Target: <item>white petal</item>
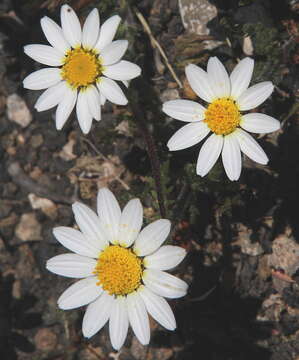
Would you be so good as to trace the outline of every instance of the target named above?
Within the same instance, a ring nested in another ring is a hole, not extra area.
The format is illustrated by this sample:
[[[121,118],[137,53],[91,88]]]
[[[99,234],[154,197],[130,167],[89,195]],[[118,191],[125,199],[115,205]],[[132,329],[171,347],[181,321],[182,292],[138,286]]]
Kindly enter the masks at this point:
[[[60,74],[61,70],[57,68],[45,68],[34,72],[29,75],[23,80],[23,87],[32,90],[38,90],[45,89],[52,86],[57,84],[58,82],[62,80],[62,79]]]
[[[41,26],[46,38],[51,45],[62,53],[64,54],[70,49],[70,45],[67,41],[64,36],[61,28],[53,20],[46,16],[44,16],[41,20]]]
[[[261,147],[253,138],[253,137],[244,131],[240,129],[237,129],[234,133],[236,136],[240,146],[242,152],[245,154],[254,161],[263,165],[267,164],[269,159]]]
[[[103,65],[110,65],[115,63],[121,60],[122,57],[126,51],[128,46],[128,41],[126,40],[116,40],[109,44],[101,51],[100,56]]]
[[[210,85],[209,83],[208,74],[203,70],[199,67],[193,64],[189,64],[185,69],[186,76],[191,87],[196,94],[201,98],[207,102],[212,102],[216,97],[212,90]]]
[[[64,4],[61,8],[61,12],[60,14],[61,18],[61,22],[63,33],[66,39],[71,45],[74,49],[75,48],[81,45],[81,39],[82,35],[81,30],[81,26],[78,18],[76,14],[72,8],[68,5]]]
[[[100,26],[100,21],[99,16],[98,9],[94,8],[89,14],[86,19],[83,27],[82,34],[82,44],[84,48],[90,49],[94,46],[98,38]]]
[[[105,325],[109,318],[113,307],[114,298],[105,292],[99,297],[99,298],[92,303],[88,305],[87,309],[83,318],[82,330],[84,337],[90,338],[95,334]]]
[[[66,289],[58,299],[58,305],[60,309],[67,310],[77,308],[89,304],[102,294],[103,290],[100,286],[96,285],[98,281],[97,277],[93,276],[78,281]]]
[[[42,64],[50,66],[59,66],[63,64],[64,58],[64,54],[57,50],[57,49],[47,45],[43,45],[33,44],[32,45],[28,45],[24,46],[24,52],[30,57],[36,61]]]
[[[159,323],[164,327],[169,330],[175,330],[176,326],[176,321],[172,310],[167,301],[162,297],[157,295],[151,291],[145,286],[141,286],[138,290],[139,295],[140,295],[144,302],[147,310],[152,317]]]
[[[102,94],[100,92],[100,97],[101,105],[104,106],[106,101],[106,97]]]
[[[97,244],[91,240],[88,236],[84,236],[81,232],[72,228],[66,227],[57,227],[53,229],[53,233],[56,239],[65,247],[69,250],[80,255],[89,257],[94,258],[98,258],[99,255],[102,249],[101,244]]]
[[[124,343],[127,335],[129,323],[128,317],[127,308],[126,298],[122,296],[119,296],[114,300],[109,321],[109,331],[111,343],[115,350],[119,350]]]
[[[124,81],[133,79],[141,75],[141,68],[137,65],[131,62],[123,60],[119,61],[119,62],[112,65],[105,66],[104,69],[103,74],[109,78],[116,80]]]
[[[101,104],[100,95],[97,89],[94,85],[91,85],[85,90],[87,98],[87,102],[88,104],[89,110],[93,118],[94,118],[98,121],[101,120]]]
[[[119,226],[121,215],[121,210],[117,200],[113,194],[108,188],[103,188],[99,190],[97,197],[97,211],[100,219],[104,226],[110,242],[115,244],[118,243],[118,238]]]
[[[169,234],[171,225],[170,221],[165,219],[159,219],[148,225],[141,231],[135,242],[134,247],[134,252],[139,256],[145,256],[150,254],[157,250],[166,239]]]
[[[168,245],[160,247],[157,251],[150,255],[145,257],[143,263],[146,268],[151,268],[161,270],[168,270],[173,268],[179,264],[183,260],[186,255],[186,251],[183,247]]]
[[[76,222],[85,236],[92,241],[94,245],[97,249],[101,250],[105,249],[108,245],[107,235],[105,231],[102,223],[99,218],[94,211],[93,211],[87,206],[79,202],[75,202],[72,206],[72,210],[73,210]]]
[[[129,321],[134,332],[136,336],[142,345],[148,345],[150,338],[150,329],[148,316],[145,305],[142,299],[138,293],[134,292],[127,296],[127,305]]]
[[[76,108],[76,112],[79,124],[81,129],[84,134],[88,134],[91,128],[92,122],[92,116],[88,105],[86,91],[82,90],[81,90],[78,95]]]
[[[57,130],[61,130],[64,125],[69,117],[75,106],[77,98],[77,90],[69,87],[66,87],[66,92],[65,90],[64,96],[58,105],[56,111],[56,126]]]
[[[63,98],[65,94],[67,87],[66,81],[62,81],[57,84],[51,87],[44,91],[38,99],[34,107],[35,107],[37,111],[44,111],[56,106]]]
[[[254,67],[254,60],[248,57],[247,57],[243,59],[235,66],[235,67],[230,76],[231,86],[231,97],[235,99],[237,99],[248,87],[251,80]]]
[[[187,292],[188,285],[182,280],[172,275],[162,271],[155,269],[147,269],[143,271],[143,276],[142,278],[145,285],[152,291],[158,295],[169,298],[177,298],[185,296]]]
[[[192,146],[198,143],[206,137],[210,131],[209,127],[205,123],[201,121],[201,122],[190,123],[180,128],[170,139],[167,144],[170,151],[175,151],[184,149]]]
[[[270,96],[274,89],[272,82],[268,81],[266,81],[252,86],[245,91],[238,97],[237,101],[237,105],[238,105],[240,110],[243,111],[249,110],[255,108],[261,104]]]
[[[222,159],[224,167],[224,168],[229,179],[232,181],[238,180],[240,176],[241,172],[241,153],[239,144],[237,139],[235,135],[231,134],[224,137],[224,141],[222,153]]]
[[[188,100],[178,99],[180,100],[171,100],[164,103],[162,109],[164,113],[173,118],[179,120],[187,122],[194,122],[199,121],[204,119],[206,110],[203,106],[196,102]]]
[[[131,199],[127,204],[122,211],[119,228],[118,239],[120,245],[125,247],[129,247],[133,243],[140,231],[142,225],[143,219],[143,209],[141,203],[139,199]]]
[[[114,15],[105,21],[101,27],[100,32],[99,38],[95,46],[96,51],[101,51],[104,47],[111,43],[114,37],[118,27],[121,20],[121,19],[118,15]]]
[[[129,80],[123,80],[122,82],[126,88],[129,88],[130,82]]]
[[[96,260],[81,255],[73,254],[67,253],[69,254],[64,254],[58,255],[48,260],[46,264],[46,268],[50,271],[56,274],[67,277],[76,278],[84,278],[92,275],[96,265]]]
[[[120,105],[125,105],[129,102],[128,101],[123,92],[119,86],[115,81],[105,77],[101,77],[97,83],[98,88],[100,92],[101,93],[111,102]]]
[[[209,172],[216,162],[221,152],[223,144],[223,136],[219,135],[213,134],[206,140],[201,149],[198,158],[197,163],[197,167],[196,171],[198,175],[203,176],[204,176]]]
[[[274,118],[270,116],[264,114],[258,113],[250,113],[250,114],[243,115],[241,119],[240,126],[244,129],[250,132],[264,134],[264,133],[268,133],[279,130],[280,128],[280,122]]]
[[[225,68],[222,63],[221,63],[217,57],[211,57],[208,62],[207,69],[208,76],[210,83],[210,85],[215,95],[220,98],[223,97],[229,97],[231,92],[231,86],[229,77]]]

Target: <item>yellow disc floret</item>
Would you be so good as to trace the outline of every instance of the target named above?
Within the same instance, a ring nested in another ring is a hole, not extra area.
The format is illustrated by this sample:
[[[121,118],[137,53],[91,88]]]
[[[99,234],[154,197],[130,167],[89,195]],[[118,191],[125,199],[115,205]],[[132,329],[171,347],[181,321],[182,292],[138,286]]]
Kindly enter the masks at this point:
[[[141,285],[142,267],[142,262],[131,250],[116,245],[107,247],[100,255],[94,272],[97,276],[99,281],[97,284],[103,286],[101,287],[111,295],[125,295],[130,293],[137,289]]]
[[[90,51],[81,48],[77,48],[69,51],[66,55],[64,65],[62,66],[61,73],[62,78],[68,82],[68,84],[75,88],[80,87],[84,87],[89,85],[95,82],[97,78],[101,75],[101,64],[98,57],[94,52]]]
[[[206,122],[209,127],[215,134],[220,135],[227,135],[233,132],[240,123],[241,116],[238,108],[236,104],[232,99],[228,98],[222,98],[215,100],[210,104],[205,112],[205,117],[204,122]]]

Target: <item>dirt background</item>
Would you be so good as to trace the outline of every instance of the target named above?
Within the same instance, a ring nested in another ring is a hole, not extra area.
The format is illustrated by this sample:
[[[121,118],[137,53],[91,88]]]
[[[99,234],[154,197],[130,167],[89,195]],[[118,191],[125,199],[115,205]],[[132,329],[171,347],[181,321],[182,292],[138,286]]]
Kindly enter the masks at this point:
[[[89,136],[82,135],[74,114],[62,131],[56,132],[53,111],[38,113],[32,108],[40,92],[23,90],[22,79],[41,66],[24,55],[22,47],[30,43],[45,43],[39,21],[44,14],[59,21],[60,0],[0,0],[0,356],[2,360],[128,359],[281,360],[299,360],[299,262],[298,227],[299,123],[298,119],[299,75],[299,2],[294,0],[269,1],[265,0],[214,1],[200,0],[146,0],[140,1],[114,0],[76,0],[67,2],[77,10],[82,22],[93,7],[98,7],[103,20],[116,13],[120,14],[123,21],[116,38],[128,38],[130,46],[125,58],[139,64],[143,70],[143,77],[132,81],[128,94],[130,105],[124,108],[106,103],[101,122],[94,124]],[[74,226],[71,205],[76,199],[94,207],[97,189],[106,185],[117,194],[122,206],[132,197],[140,197],[145,208],[145,224],[160,217],[159,209],[172,221],[173,229],[169,242],[186,248],[188,255],[183,264],[173,272],[191,285],[186,298],[171,302],[179,326],[174,333],[166,331],[151,320],[152,336],[150,346],[142,347],[130,331],[122,352],[115,353],[111,347],[107,327],[87,342],[82,336],[81,323],[84,309],[63,312],[56,307],[56,300],[71,281],[46,272],[45,260],[64,251],[51,234],[54,226]],[[210,55],[217,55],[230,71],[243,56],[252,56],[256,61],[253,83],[270,79],[275,85],[275,93],[258,109],[281,120],[282,129],[274,134],[257,137],[271,159],[267,166],[260,166],[246,158],[240,181],[233,184],[226,178],[220,160],[209,175],[203,179],[195,175],[195,164],[200,145],[184,151],[169,153],[165,143],[181,124],[166,117],[161,111],[161,102],[179,97],[197,99],[185,79],[184,68],[189,62],[205,67]],[[169,70],[165,61],[136,16],[141,12],[154,37],[163,49],[178,78],[185,86],[181,89]],[[157,169],[151,171],[151,160]],[[157,196],[156,179],[159,183]]]

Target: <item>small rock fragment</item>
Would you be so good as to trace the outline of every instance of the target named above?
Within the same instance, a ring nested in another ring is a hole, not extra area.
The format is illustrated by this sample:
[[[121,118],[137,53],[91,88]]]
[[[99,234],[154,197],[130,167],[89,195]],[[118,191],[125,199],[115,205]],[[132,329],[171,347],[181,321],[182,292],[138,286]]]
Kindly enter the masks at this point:
[[[8,96],[6,106],[7,104],[7,115],[8,119],[18,124],[22,127],[24,128],[28,126],[31,122],[32,120],[32,116],[25,102],[20,96],[16,94],[11,94],[13,95]]]
[[[0,199],[0,218],[4,218],[4,217],[8,216],[12,209],[13,208],[11,204],[8,203],[3,200]]]
[[[63,160],[68,161],[75,159],[77,157],[73,152],[73,148],[75,144],[76,143],[74,139],[71,138],[63,147],[59,154],[59,155]]]
[[[35,346],[36,344],[37,349],[44,351],[49,351],[54,350],[57,344],[57,335],[49,329],[47,328],[42,328],[37,331],[37,332],[34,338]]]
[[[134,336],[132,340],[131,350],[131,354],[133,355],[135,359],[144,360],[148,359],[147,358],[147,348],[141,344],[139,342],[135,336]]]
[[[217,16],[217,8],[213,5],[207,0],[179,0],[179,8],[183,24],[185,29],[189,32],[195,33],[199,35],[209,35],[210,31],[207,26],[210,21]]]
[[[32,193],[31,192],[28,196],[30,203],[33,209],[40,209],[43,213],[51,218],[55,218],[56,216],[57,211],[57,207],[54,202],[46,198],[43,198],[39,197]]]
[[[242,253],[247,255],[254,256],[258,256],[262,254],[264,252],[262,247],[258,241],[254,242],[251,240],[252,230],[240,223],[238,223],[237,226],[237,232],[236,239],[234,243],[234,245],[240,246],[241,250]]]
[[[30,140],[30,143],[33,148],[37,148],[41,146],[42,145],[44,140],[43,141],[43,136],[40,134],[36,134],[38,135],[33,135]]]
[[[132,136],[132,132],[130,131],[129,122],[126,120],[124,120],[120,122],[115,128],[116,131],[120,134],[125,135],[129,137],[130,136]]]
[[[39,269],[35,260],[33,252],[30,247],[31,245],[25,243],[18,247],[18,260],[16,264],[14,269],[15,271],[15,276],[17,280],[21,280],[21,281],[23,285],[25,280],[33,281],[36,279],[40,279],[41,275]]]
[[[287,274],[292,275],[296,272],[299,267],[299,245],[292,236],[289,237],[283,234],[276,238],[273,242],[272,248],[273,252],[270,256],[269,262],[271,266],[275,269],[279,269],[283,270]]]
[[[159,360],[168,360],[173,357],[174,351],[170,348],[152,348],[150,352],[152,356],[152,359]]]
[[[167,89],[163,91],[160,96],[160,99],[163,103],[170,100],[175,100],[179,98],[179,93],[177,89]]]
[[[16,224],[18,217],[15,213],[12,213],[11,215],[0,220],[0,228],[8,227],[12,225]]]
[[[15,232],[15,234],[21,241],[39,240],[41,239],[41,226],[37,220],[35,214],[36,213],[27,213],[22,215],[20,221],[17,226]]]
[[[242,49],[245,55],[250,56],[252,56],[254,51],[254,50],[251,38],[250,36],[246,36],[245,38],[244,36],[243,42]]]
[[[287,277],[276,276],[272,277],[273,281],[274,288],[280,293],[282,293],[285,287],[289,286],[289,282],[285,281],[286,278],[292,277],[293,274],[295,274],[299,267],[299,245],[292,236],[287,236],[286,234],[282,234],[273,241],[272,246],[272,253],[269,257],[269,266],[273,268],[276,272],[273,274],[277,275],[280,271],[281,275],[287,275]]]
[[[42,171],[39,167],[35,166],[32,170],[29,175],[30,175],[30,177],[34,180],[39,180],[43,174]]]

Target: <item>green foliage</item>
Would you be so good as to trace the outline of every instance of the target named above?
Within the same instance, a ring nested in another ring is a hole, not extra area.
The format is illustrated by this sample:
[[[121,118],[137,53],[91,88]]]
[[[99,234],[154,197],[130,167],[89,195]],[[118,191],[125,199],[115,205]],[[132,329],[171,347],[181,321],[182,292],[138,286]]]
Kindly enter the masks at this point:
[[[260,60],[256,61],[253,78],[253,82],[257,82],[264,81],[270,79],[276,83],[278,83],[280,79],[280,72],[279,68],[281,56],[281,49],[279,45],[280,40],[279,37],[279,33],[277,29],[273,27],[268,27],[261,23],[254,24],[243,24],[242,31],[244,35],[249,35],[253,43],[255,57],[256,56],[260,57]]]
[[[169,159],[161,164],[160,170],[161,180],[161,187],[164,197],[164,203],[167,213],[167,218],[172,218],[173,208],[175,201],[174,199],[171,199],[173,190],[174,190],[173,181],[169,167],[170,166]],[[160,218],[160,214],[158,198],[156,189],[155,178],[150,176],[145,177],[146,185],[143,192],[143,196],[150,196],[152,200],[152,206],[155,211],[155,216],[157,219]]]

